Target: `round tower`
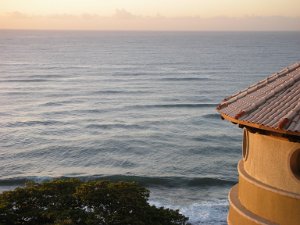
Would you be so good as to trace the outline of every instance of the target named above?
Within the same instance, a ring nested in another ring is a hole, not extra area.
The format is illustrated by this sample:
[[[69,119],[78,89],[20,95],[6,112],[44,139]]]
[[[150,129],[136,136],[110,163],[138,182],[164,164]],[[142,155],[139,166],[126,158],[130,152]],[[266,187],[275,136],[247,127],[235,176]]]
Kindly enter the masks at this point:
[[[224,99],[217,108],[222,118],[240,126],[243,130],[243,141],[242,158],[238,164],[239,182],[231,190],[229,194],[229,202],[230,206],[227,220],[229,225],[250,225],[265,224],[300,225],[300,63],[296,63],[234,95]]]

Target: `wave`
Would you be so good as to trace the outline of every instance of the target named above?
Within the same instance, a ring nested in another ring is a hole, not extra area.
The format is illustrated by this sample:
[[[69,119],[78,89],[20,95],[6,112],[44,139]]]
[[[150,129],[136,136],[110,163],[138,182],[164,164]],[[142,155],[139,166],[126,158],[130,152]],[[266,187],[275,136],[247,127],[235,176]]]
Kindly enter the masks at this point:
[[[38,66],[38,69],[43,70],[60,70],[77,69],[88,69],[93,67],[89,65],[74,65],[70,66],[66,65],[55,66],[51,66],[46,64],[44,65]]]
[[[67,101],[52,101],[41,104],[38,106],[64,106],[64,105],[73,103],[75,101],[68,100],[70,101],[65,100]]]
[[[144,105],[137,105],[131,106],[129,107],[136,108],[201,108],[216,107],[217,105],[218,104],[210,103],[185,103],[181,104],[162,104]]]
[[[95,114],[107,112],[113,111],[111,109],[107,110],[109,109],[83,109],[81,110],[73,110],[69,111],[69,113],[74,114],[80,114],[78,115],[85,114]],[[63,111],[63,114],[67,112],[65,111]],[[62,112],[57,112],[60,113]]]
[[[143,71],[133,72],[129,71],[131,72],[117,71],[113,73],[113,76],[127,76],[125,77],[129,76],[129,77],[144,76],[151,75],[151,73]]]
[[[207,114],[202,116],[203,118],[210,119],[219,119],[217,120],[221,119],[221,118],[220,114],[216,113],[211,113],[213,114]]]
[[[102,180],[119,181],[136,182],[144,186],[149,187],[156,187],[179,188],[198,187],[219,186],[231,186],[237,183],[237,181],[223,179],[219,178],[205,177],[196,177],[192,178],[188,177],[175,177],[177,176],[169,177],[150,177],[140,176],[118,175],[103,175],[83,176],[77,175],[79,176],[68,176],[56,177],[59,178],[76,178],[80,179],[84,181],[93,180]],[[57,178],[55,177],[40,177],[30,176],[28,177],[19,177],[4,179],[0,179],[0,186],[14,186],[18,185],[20,186],[25,184],[25,183],[30,181],[41,182]]]
[[[211,143],[220,142],[231,142],[240,143],[241,141],[241,136],[239,135],[234,135],[222,134],[224,133],[218,134],[218,133],[213,135],[209,135],[207,134],[192,138],[191,139],[198,142],[207,142]]]
[[[4,95],[13,96],[17,96],[22,95],[20,96],[30,95],[35,92],[31,92],[19,91],[11,91],[3,94],[6,94]]]
[[[44,80],[45,79],[53,78],[54,79],[66,77],[66,75],[62,74],[44,74],[42,75],[32,75],[28,76],[29,78],[34,79],[43,79],[41,78],[42,76]]]
[[[105,90],[101,91],[96,91],[92,93],[95,94],[146,94],[151,92],[145,91],[127,91],[111,90]]]
[[[210,146],[209,141],[207,141],[206,146],[202,147],[192,148],[187,150],[188,153],[194,155],[202,155],[200,156],[208,155],[206,156],[214,154],[219,156],[222,155],[226,154],[227,155],[235,155],[235,156],[239,155],[240,151],[240,147],[239,145],[237,146],[231,145],[233,146],[226,146],[223,141],[218,142],[217,144],[211,145]],[[237,164],[234,164],[234,168],[236,165]]]
[[[9,123],[5,126],[10,127],[18,127],[35,126],[49,126],[61,124],[65,124],[64,123],[59,121],[53,120],[47,120],[43,121],[29,121],[21,122]]]
[[[16,82],[19,83],[25,83],[29,82],[27,83],[36,82],[47,82],[52,80],[46,79],[10,79],[8,80],[1,80],[0,82],[7,83],[12,83]]]
[[[204,78],[190,77],[180,78],[173,77],[169,78],[163,78],[159,80],[168,81],[208,81],[213,79],[210,78]]]
[[[133,124],[89,124],[91,125],[87,125],[86,128],[91,129],[112,129],[116,128],[125,129],[145,129],[145,127]]]
[[[193,202],[189,204],[185,205],[181,205],[171,204],[162,200],[154,200],[150,199],[149,204],[154,205],[157,207],[163,207],[176,210],[179,209],[179,212],[189,218],[188,222],[194,225],[225,225],[227,224],[226,220],[228,212],[228,201],[224,199],[224,200],[207,201],[197,202]]]

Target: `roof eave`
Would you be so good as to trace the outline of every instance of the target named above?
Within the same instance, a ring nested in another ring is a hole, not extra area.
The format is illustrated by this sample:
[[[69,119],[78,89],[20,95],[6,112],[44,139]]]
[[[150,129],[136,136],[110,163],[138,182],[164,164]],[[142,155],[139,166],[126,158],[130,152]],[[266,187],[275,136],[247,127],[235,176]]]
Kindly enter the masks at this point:
[[[300,132],[288,131],[289,130],[279,129],[275,129],[271,127],[265,126],[261,124],[252,123],[247,121],[237,119],[229,116],[223,113],[221,113],[218,109],[218,111],[221,115],[221,117],[233,123],[242,125],[255,128],[258,129],[273,132],[288,135],[296,136],[300,136]]]

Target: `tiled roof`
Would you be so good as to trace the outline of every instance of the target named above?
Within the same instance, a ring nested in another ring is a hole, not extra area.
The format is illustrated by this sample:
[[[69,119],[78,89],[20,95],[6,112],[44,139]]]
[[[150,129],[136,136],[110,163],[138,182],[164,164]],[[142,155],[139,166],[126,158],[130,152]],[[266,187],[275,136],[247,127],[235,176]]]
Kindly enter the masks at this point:
[[[300,136],[300,61],[280,71],[253,85],[248,88],[237,93],[223,100],[219,105],[217,109],[224,118],[236,123],[272,131]]]

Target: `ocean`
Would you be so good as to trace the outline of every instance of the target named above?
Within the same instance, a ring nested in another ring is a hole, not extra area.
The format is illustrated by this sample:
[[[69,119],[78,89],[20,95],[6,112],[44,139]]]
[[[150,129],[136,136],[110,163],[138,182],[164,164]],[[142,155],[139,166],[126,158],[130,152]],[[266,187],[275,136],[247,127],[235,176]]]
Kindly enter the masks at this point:
[[[123,32],[69,31],[22,31],[0,30],[0,190],[4,191],[22,185],[29,180],[41,181],[59,177],[78,177],[85,180],[97,178],[136,181],[151,190],[150,204],[177,209],[189,218],[192,225],[225,224],[228,210],[227,194],[229,190],[238,180],[236,165],[241,157],[242,129],[226,121],[222,121],[215,108],[222,99],[258,81],[292,63],[300,60],[300,32]]]

